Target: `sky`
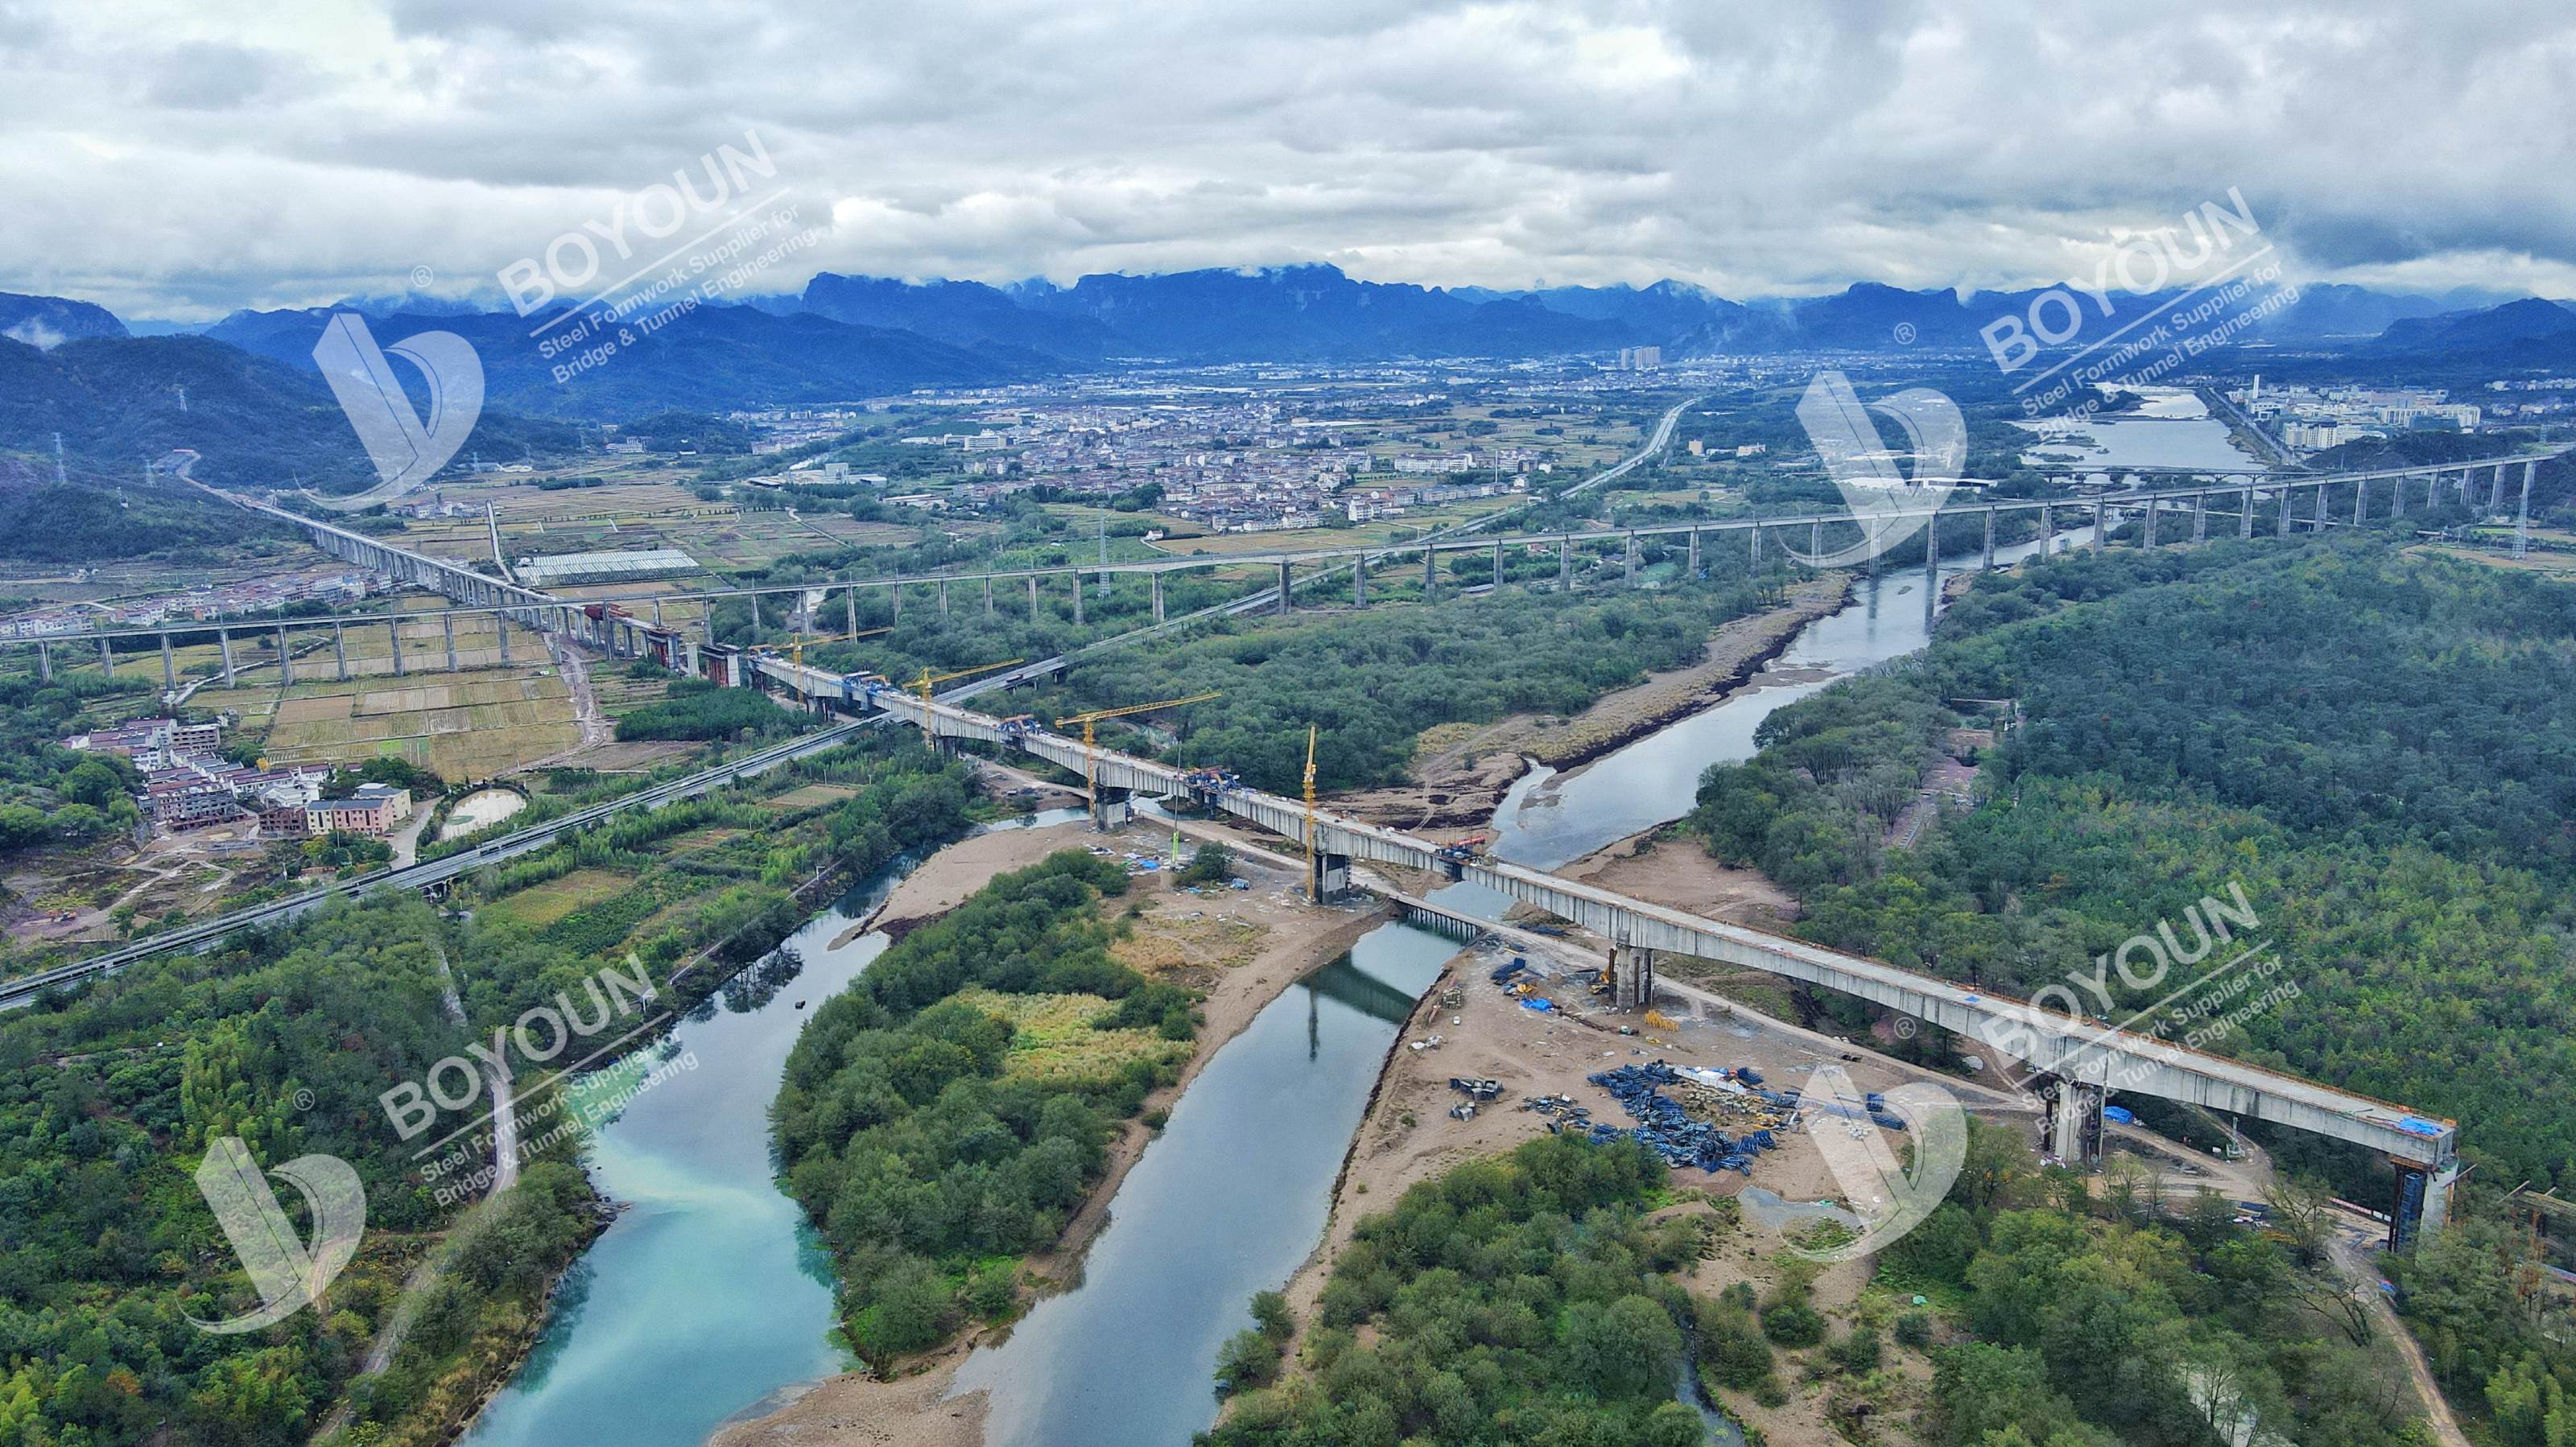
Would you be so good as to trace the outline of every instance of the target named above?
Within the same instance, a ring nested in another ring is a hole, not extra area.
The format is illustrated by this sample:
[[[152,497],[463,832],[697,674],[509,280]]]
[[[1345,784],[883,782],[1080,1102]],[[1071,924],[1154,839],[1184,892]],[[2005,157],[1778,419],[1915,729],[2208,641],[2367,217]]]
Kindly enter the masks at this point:
[[[2183,0],[2145,6],[1576,0],[1409,5],[1358,0],[893,0],[851,7],[744,0],[217,0],[0,0],[0,180],[18,201],[0,235],[0,289],[80,297],[133,317],[187,320],[410,290],[499,296],[501,273],[568,234],[616,232],[644,190],[705,169],[723,145],[767,160],[759,200],[792,211],[801,244],[750,285],[793,292],[816,270],[988,281],[1326,261],[1367,280],[1498,287],[1687,280],[1729,297],[1814,293],[1864,279],[1909,287],[2025,287],[2091,276],[2123,240],[2238,195],[2297,275],[2426,292],[2464,285],[2576,297],[2576,8],[2565,4],[2263,6]]]

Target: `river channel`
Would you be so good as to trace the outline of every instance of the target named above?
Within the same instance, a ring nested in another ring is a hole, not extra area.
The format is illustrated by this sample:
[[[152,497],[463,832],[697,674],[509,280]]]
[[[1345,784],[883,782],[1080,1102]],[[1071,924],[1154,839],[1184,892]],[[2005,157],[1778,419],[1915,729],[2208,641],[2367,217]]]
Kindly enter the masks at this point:
[[[977,1349],[959,1371],[957,1391],[987,1390],[990,1447],[1114,1447],[1183,1443],[1215,1418],[1211,1376],[1221,1342],[1249,1322],[1248,1297],[1286,1282],[1322,1234],[1332,1182],[1399,1025],[1456,945],[1437,934],[1389,923],[1275,1001],[1206,1065],[1115,1195],[1109,1224],[1087,1252],[1080,1284],[1041,1302],[1003,1341]],[[803,971],[772,995],[713,1004],[680,1026],[659,1053],[694,1058],[597,1134],[589,1164],[602,1189],[628,1208],[575,1267],[541,1345],[466,1440],[475,1447],[696,1444],[723,1421],[764,1411],[788,1389],[851,1365],[835,1338],[829,1259],[773,1179],[766,1111],[809,1004],[845,988],[887,945],[873,932],[834,950],[829,943],[885,896],[892,872],[849,892],[790,939]],[[1568,774],[1536,769],[1513,788],[1496,814],[1494,852],[1515,862],[1550,869],[1686,813],[1708,765],[1750,757],[1754,730],[1773,711],[1860,670],[1923,648],[1930,634],[1920,570],[1861,580],[1847,606],[1807,626],[1755,681],[1726,700]],[[1454,885],[1437,898],[1495,919],[1506,903],[1473,885]],[[2006,563],[2039,552],[2037,541],[1997,551]],[[1943,578],[1978,566],[1965,556],[1941,566]],[[2060,550],[2089,540],[2081,528],[2053,539]]]

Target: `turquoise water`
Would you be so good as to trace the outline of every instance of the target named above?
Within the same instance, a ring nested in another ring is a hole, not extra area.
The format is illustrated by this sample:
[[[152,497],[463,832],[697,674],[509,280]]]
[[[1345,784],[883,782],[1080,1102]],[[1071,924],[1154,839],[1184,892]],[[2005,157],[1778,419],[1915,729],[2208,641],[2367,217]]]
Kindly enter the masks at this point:
[[[886,947],[882,935],[869,934],[837,950],[829,942],[884,896],[891,874],[855,889],[801,928],[785,947],[803,958],[803,968],[782,981],[755,970],[684,1020],[641,1066],[667,1062],[679,1067],[640,1094],[594,1140],[588,1166],[601,1191],[627,1208],[572,1268],[544,1337],[519,1376],[496,1396],[465,1441],[475,1447],[652,1447],[701,1443],[715,1427],[778,1388],[847,1369],[851,1358],[834,1343],[834,1288],[828,1258],[798,1209],[774,1184],[766,1113],[809,1007],[845,987]]]

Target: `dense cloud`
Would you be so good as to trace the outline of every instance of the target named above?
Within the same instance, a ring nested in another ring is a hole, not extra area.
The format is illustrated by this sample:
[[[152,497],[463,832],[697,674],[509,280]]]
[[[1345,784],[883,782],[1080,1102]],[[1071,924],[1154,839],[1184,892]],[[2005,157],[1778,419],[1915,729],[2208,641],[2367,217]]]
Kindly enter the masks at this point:
[[[805,219],[829,230],[774,282],[790,290],[815,269],[987,279],[1319,260],[1371,279],[1512,286],[1685,278],[1732,296],[1821,289],[1864,278],[1904,285],[2017,286],[2086,273],[2120,230],[2155,227],[2235,187],[2303,272],[2427,288],[2470,282],[2576,295],[2576,124],[2563,85],[2576,70],[2576,15],[2560,4],[2258,8],[2185,0],[2154,7],[1953,4],[1711,5],[1698,0],[1414,6],[1347,0],[1131,5],[1078,0],[903,0],[853,9],[777,3],[434,0],[271,6],[253,16],[152,0],[0,1],[1,172],[20,201],[0,238],[0,289],[82,295],[138,315],[193,316],[407,289],[421,267],[438,291],[492,290],[495,271],[754,129]]]

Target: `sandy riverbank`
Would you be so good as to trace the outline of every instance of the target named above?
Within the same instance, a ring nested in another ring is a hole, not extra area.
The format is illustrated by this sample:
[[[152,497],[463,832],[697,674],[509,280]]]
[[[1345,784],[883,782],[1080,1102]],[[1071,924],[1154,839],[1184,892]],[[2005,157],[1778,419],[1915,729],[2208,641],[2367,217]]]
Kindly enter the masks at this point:
[[[1759,871],[1728,866],[1709,855],[1702,843],[1665,824],[1621,839],[1556,871],[1563,877],[1608,888],[1636,898],[1707,917],[1771,928],[1800,914],[1795,898]]]
[[[1803,627],[1845,605],[1851,577],[1837,571],[1792,585],[1784,605],[1722,625],[1710,639],[1700,661],[1603,697],[1568,719],[1519,714],[1484,726],[1459,726],[1427,735],[1408,784],[1335,796],[1334,809],[1369,822],[1415,829],[1483,825],[1533,760],[1563,770],[1597,759],[1677,719],[1710,707],[1750,680],[1785,649]]]
[[[1147,1098],[1145,1111],[1168,1110],[1211,1058],[1296,980],[1336,958],[1386,917],[1375,903],[1319,908],[1300,899],[1301,875],[1264,857],[1239,856],[1238,872],[1252,887],[1194,895],[1173,889],[1160,872],[1135,877],[1128,895],[1107,906],[1121,912],[1140,899],[1148,906],[1118,956],[1139,968],[1205,991],[1197,1047],[1175,1083]],[[945,1401],[955,1373],[982,1333],[970,1333],[948,1347],[912,1363],[892,1382],[855,1372],[814,1384],[772,1413],[729,1426],[710,1440],[719,1447],[751,1447],[755,1444],[851,1443],[880,1447],[980,1447],[986,1405],[982,1393]],[[1163,854],[1169,849],[1169,827],[1141,822],[1106,837],[1075,823],[1041,829],[998,831],[949,847],[914,871],[890,895],[878,918],[921,922],[953,908],[1000,872],[1032,864],[1061,848],[1110,848],[1122,853]],[[1140,1120],[1130,1120],[1110,1147],[1106,1174],[1051,1250],[1027,1262],[1028,1280],[1064,1284],[1077,1278],[1081,1254],[1109,1220],[1118,1188],[1155,1136]]]

